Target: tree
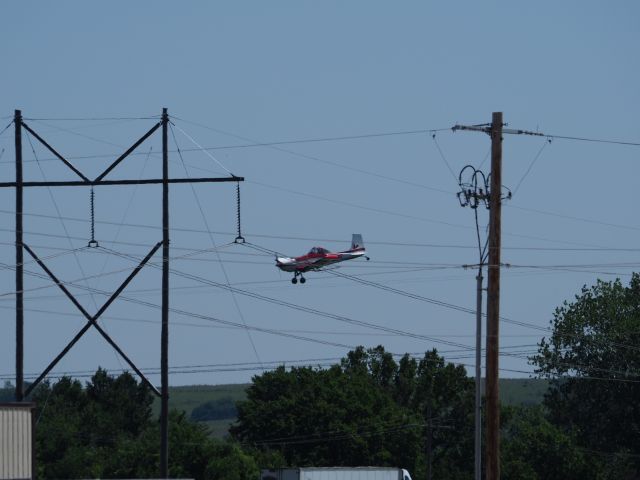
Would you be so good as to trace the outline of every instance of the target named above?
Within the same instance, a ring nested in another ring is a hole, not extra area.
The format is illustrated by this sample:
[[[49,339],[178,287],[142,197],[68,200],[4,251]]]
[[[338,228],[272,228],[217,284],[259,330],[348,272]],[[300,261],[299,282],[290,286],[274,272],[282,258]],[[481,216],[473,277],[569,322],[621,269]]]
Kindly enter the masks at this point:
[[[464,367],[448,363],[434,350],[426,353],[419,363],[416,371],[415,392],[413,396],[414,408],[421,413],[425,424],[425,443],[424,447],[427,478],[466,478],[473,469],[473,457],[474,447],[473,440],[474,422],[473,418],[474,392],[474,382],[467,375]]]
[[[292,368],[289,372],[282,367],[255,377],[247,392],[247,401],[238,403],[238,422],[230,431],[242,443],[251,443],[263,450],[275,449],[281,452],[288,465],[344,466],[375,465],[404,466],[418,478],[426,472],[426,455],[432,460],[434,477],[465,478],[473,471],[473,382],[466,375],[464,368],[448,364],[435,351],[427,352],[420,362],[408,355],[403,356],[398,363],[382,346],[367,350],[361,347],[349,352],[340,364],[328,369]]]
[[[335,465],[353,466],[362,465],[393,465],[415,459],[417,442],[416,419],[410,412],[398,406],[390,394],[380,388],[364,369],[356,368],[343,370],[339,365],[329,369],[295,368],[287,371],[282,367],[255,377],[247,392],[247,400],[238,404],[238,423],[231,428],[232,435],[241,442],[252,444],[262,450],[274,449],[281,452],[288,465]]]
[[[634,273],[628,286],[623,286],[619,280],[612,282],[599,281],[588,289],[585,285],[572,303],[566,302],[556,310],[551,321],[552,336],[540,342],[538,354],[531,359],[537,366],[539,375],[554,379],[544,402],[549,411],[551,421],[576,437],[583,447],[598,452],[604,463],[624,470],[623,464],[631,466],[630,475],[640,475],[640,365],[640,275]]]
[[[502,425],[501,470],[501,477],[505,480],[541,480],[555,478],[566,480],[580,480],[594,477],[593,465],[585,451],[578,447],[574,438],[564,432],[559,428],[550,423],[541,407],[510,407],[503,409],[501,416]]]

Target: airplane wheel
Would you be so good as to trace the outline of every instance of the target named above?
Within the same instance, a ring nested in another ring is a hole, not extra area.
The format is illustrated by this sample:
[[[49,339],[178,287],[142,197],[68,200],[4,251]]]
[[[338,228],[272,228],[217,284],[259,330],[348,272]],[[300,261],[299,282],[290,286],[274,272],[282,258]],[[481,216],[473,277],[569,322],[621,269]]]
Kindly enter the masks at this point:
[[[295,277],[291,279],[291,283],[293,284],[297,284],[298,282],[297,278]]]
[[[300,283],[303,284],[306,282],[306,279],[303,277],[300,278]]]

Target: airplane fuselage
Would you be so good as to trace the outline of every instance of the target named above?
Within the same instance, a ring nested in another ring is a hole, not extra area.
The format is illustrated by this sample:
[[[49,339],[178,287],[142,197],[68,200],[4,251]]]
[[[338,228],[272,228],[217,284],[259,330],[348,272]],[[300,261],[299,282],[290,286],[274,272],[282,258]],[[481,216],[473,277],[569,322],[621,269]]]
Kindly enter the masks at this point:
[[[293,258],[285,257],[278,257],[276,260],[276,266],[284,271],[291,272],[306,272],[312,270],[317,270],[336,263],[357,258],[365,255],[365,249],[355,250],[334,253],[330,252],[324,253],[311,253],[301,256]]]

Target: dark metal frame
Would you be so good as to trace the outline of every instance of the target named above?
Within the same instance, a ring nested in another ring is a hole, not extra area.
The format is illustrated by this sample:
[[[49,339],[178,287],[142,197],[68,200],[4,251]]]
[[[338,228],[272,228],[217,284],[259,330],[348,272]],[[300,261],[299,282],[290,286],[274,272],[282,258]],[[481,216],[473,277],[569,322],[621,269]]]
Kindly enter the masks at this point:
[[[168,132],[169,116],[165,107],[160,120],[95,179],[91,180],[84,175],[30,127],[23,121],[21,110],[15,110],[14,122],[15,130],[15,142],[16,178],[15,182],[0,182],[0,187],[14,187],[16,194],[15,230],[16,264],[16,384],[15,397],[17,402],[22,402],[45,377],[92,325],[123,358],[142,380],[161,400],[160,478],[168,478],[168,366],[169,302],[169,183],[203,183],[236,182],[244,181],[243,177],[232,176],[228,177],[180,178],[170,179],[168,169]],[[88,313],[30,247],[23,242],[23,188],[29,187],[88,186],[94,187],[102,185],[144,185],[147,184],[162,184],[162,238],[94,315]],[[162,245],[162,265],[161,348],[161,387],[160,391],[150,382],[113,340],[97,323],[98,319],[157,251]],[[78,309],[87,320],[86,324],[25,391],[23,363],[24,353],[24,295],[24,249],[31,256]],[[37,140],[76,174],[82,180],[70,181],[24,181],[22,166],[22,128],[26,129]],[[103,180],[107,175],[160,127],[162,127],[162,154],[163,174],[161,179],[119,180]]]

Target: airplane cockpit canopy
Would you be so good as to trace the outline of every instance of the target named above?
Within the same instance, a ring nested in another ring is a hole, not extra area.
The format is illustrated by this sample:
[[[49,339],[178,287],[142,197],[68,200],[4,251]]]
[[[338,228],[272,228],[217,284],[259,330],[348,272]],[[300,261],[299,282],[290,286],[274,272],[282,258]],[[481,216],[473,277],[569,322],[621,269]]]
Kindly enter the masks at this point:
[[[329,253],[329,251],[322,247],[313,247],[309,252],[309,254],[324,254]]]

